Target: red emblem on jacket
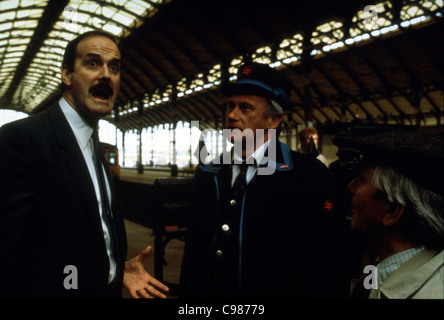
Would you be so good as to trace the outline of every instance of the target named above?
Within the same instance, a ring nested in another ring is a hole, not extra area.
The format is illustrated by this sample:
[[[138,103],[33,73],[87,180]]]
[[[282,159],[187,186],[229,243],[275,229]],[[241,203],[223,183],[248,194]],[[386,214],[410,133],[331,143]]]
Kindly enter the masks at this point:
[[[328,211],[333,211],[333,203],[328,200],[327,199],[324,203],[324,209],[326,209]]]

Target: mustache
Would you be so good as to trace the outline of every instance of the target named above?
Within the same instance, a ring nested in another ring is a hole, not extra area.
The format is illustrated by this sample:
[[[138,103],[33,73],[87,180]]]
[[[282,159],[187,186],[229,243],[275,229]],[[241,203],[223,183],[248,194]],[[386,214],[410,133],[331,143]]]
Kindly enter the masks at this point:
[[[112,88],[108,82],[99,82],[99,83],[90,87],[89,92],[95,92],[99,91],[106,92],[110,95],[114,95],[112,94],[114,93]]]

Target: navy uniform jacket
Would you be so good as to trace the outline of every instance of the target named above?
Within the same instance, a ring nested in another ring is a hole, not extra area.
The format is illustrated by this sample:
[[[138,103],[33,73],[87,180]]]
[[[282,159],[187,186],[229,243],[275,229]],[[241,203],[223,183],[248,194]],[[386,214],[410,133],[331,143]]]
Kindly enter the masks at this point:
[[[48,110],[0,127],[0,167],[2,171],[0,182],[0,295],[10,297],[121,297],[124,262],[126,258],[126,238],[123,220],[113,205],[114,222],[116,227],[119,246],[117,262],[117,279],[112,286],[108,286],[109,264],[94,187],[85,161],[77,141],[68,122],[57,104]],[[70,280],[74,273],[64,267],[72,265],[77,268],[78,289],[66,289],[64,283],[65,279]]]
[[[275,172],[271,175],[256,175],[247,186],[244,199],[237,214],[229,213],[231,180],[231,165],[222,165],[210,164],[199,167],[195,175],[195,188],[194,211],[186,242],[181,275],[181,286],[185,297],[338,297],[340,272],[338,263],[341,253],[339,228],[341,224],[336,220],[332,212],[330,175],[328,169],[319,161],[308,155],[302,155],[290,150],[287,145],[280,143],[277,147]]]

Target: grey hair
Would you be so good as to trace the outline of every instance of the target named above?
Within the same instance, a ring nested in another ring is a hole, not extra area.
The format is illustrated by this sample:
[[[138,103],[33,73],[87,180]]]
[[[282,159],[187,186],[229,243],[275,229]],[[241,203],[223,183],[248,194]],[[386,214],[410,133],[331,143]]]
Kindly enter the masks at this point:
[[[279,103],[272,99],[270,99],[266,110],[265,115],[266,118],[270,116],[277,115],[282,115],[285,113],[283,109]]]
[[[269,117],[280,116],[285,114],[285,112],[279,103],[272,99],[268,99],[268,102],[267,107],[264,114],[264,118],[266,119]],[[282,122],[281,122],[276,129],[276,134],[277,138],[279,136],[282,129]]]
[[[384,167],[375,167],[372,179],[374,186],[386,196],[389,202],[398,205],[407,206],[412,206],[417,215],[417,220],[431,231],[440,236],[444,236],[444,198],[432,191],[423,188],[418,185],[409,178],[392,168]]]

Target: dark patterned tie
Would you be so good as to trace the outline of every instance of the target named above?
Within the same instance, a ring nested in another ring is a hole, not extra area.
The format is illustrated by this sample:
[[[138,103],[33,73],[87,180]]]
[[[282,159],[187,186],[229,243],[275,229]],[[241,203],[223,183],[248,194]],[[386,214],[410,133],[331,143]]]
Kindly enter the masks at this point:
[[[92,137],[94,152],[93,158],[99,187],[102,207],[102,215],[108,228],[109,234],[111,240],[112,250],[117,261],[117,250],[116,235],[115,226],[113,222],[112,215],[112,211],[110,207],[110,203],[108,198],[108,194],[103,170],[103,165],[106,164],[100,145],[97,129],[94,129]]]
[[[233,185],[232,189],[232,193],[233,197],[237,200],[241,199],[241,198],[246,186],[246,174],[248,167],[248,165],[244,162],[243,161],[240,165],[240,172],[237,176]]]

